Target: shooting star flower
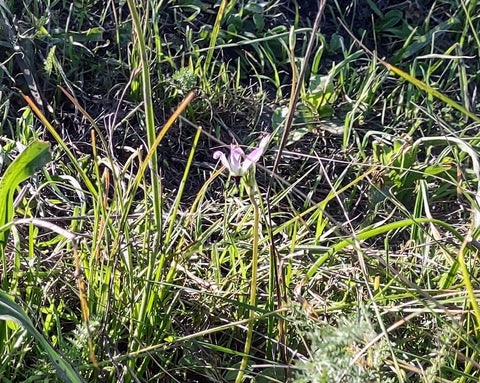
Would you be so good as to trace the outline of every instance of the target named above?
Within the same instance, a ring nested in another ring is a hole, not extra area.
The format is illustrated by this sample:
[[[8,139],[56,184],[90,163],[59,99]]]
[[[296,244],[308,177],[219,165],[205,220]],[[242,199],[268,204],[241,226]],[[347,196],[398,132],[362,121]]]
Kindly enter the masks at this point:
[[[259,146],[247,155],[245,154],[243,150],[238,144],[230,144],[230,156],[227,160],[227,156],[221,151],[214,152],[213,157],[215,159],[220,159],[222,165],[229,170],[230,174],[234,177],[241,177],[247,173],[251,166],[258,162],[265,150],[265,148],[270,138],[270,135],[266,135],[261,139]]]

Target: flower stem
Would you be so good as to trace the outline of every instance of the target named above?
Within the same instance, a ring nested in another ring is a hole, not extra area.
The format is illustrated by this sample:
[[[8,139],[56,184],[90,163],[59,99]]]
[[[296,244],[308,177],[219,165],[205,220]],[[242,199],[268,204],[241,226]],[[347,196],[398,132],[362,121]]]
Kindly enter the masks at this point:
[[[253,237],[252,259],[251,270],[250,300],[249,302],[251,307],[249,311],[249,319],[247,327],[247,335],[244,350],[244,354],[238,374],[235,383],[239,383],[243,382],[245,372],[247,367],[252,341],[255,310],[252,308],[256,306],[257,294],[257,281],[258,259],[259,228],[260,221],[259,218],[259,208],[256,200],[255,199],[255,194],[256,188],[254,176],[252,175],[251,181],[247,187],[247,192],[253,207],[254,218]]]

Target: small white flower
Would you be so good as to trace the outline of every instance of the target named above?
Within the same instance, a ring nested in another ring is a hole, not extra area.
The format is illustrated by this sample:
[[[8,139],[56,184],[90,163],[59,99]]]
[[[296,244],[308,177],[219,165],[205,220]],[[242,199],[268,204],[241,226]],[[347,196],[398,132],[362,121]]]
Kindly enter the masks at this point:
[[[259,161],[265,150],[265,148],[270,138],[270,135],[265,135],[262,139],[258,147],[247,155],[244,152],[242,148],[238,145],[230,144],[230,158],[228,159],[222,151],[218,151],[214,152],[213,157],[215,159],[220,159],[223,166],[228,169],[231,175],[235,177],[241,177],[247,173],[251,166]]]

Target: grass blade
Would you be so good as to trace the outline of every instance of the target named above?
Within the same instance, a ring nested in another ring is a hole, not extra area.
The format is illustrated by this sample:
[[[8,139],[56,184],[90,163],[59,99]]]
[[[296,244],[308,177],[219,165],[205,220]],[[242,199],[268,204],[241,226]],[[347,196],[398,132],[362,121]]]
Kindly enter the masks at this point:
[[[473,120],[480,123],[480,118],[473,113],[468,110],[464,107],[442,93],[420,80],[405,72],[384,60],[377,57],[378,61],[389,70],[393,72],[402,78],[411,83],[421,90],[434,97],[444,102],[448,105],[459,111]],[[340,20],[339,21],[344,28],[356,42],[360,47],[373,57],[375,57],[374,53],[367,48],[361,41],[356,38],[346,25]]]
[[[73,383],[82,383],[84,381],[74,369],[61,355],[56,352],[47,340],[34,326],[32,322],[19,305],[12,301],[8,295],[1,291],[0,292],[0,320],[7,321],[13,321],[26,329],[39,343],[49,357],[56,370],[58,375],[64,382]]]
[[[12,162],[5,172],[0,182],[0,199],[2,202],[0,205],[0,227],[11,221],[14,215],[13,208],[13,196],[15,191],[19,184],[31,176],[48,162],[50,161],[50,145],[46,142],[38,141],[34,141]],[[2,255],[5,248],[9,231],[5,230],[0,233],[0,247],[2,250]],[[4,283],[7,282],[5,278]]]

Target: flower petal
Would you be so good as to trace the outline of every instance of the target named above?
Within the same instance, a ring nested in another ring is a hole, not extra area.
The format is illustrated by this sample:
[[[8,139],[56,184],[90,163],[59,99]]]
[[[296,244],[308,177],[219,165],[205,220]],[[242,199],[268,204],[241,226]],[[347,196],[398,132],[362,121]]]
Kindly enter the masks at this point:
[[[262,147],[258,147],[248,154],[246,158],[246,161],[251,161],[249,162],[256,163],[260,159],[264,152],[264,148]]]
[[[259,144],[260,145],[247,155],[246,155],[241,147],[237,144],[230,144],[230,155],[228,159],[222,151],[215,151],[213,155],[213,159],[219,159],[224,167],[228,169],[231,175],[235,177],[241,177],[247,172],[252,165],[259,161],[264,152],[266,146],[270,138],[270,135],[265,135],[262,139]]]
[[[215,153],[214,151],[213,158],[216,159],[220,159],[221,162],[223,166],[225,166],[230,172],[230,164],[227,159],[225,155],[222,151],[216,151]]]
[[[237,145],[231,145],[230,164],[230,170],[233,175],[238,176],[242,176],[244,173],[241,172],[242,168],[242,162],[245,156],[245,154],[243,150]]]
[[[267,147],[268,141],[270,141],[270,134],[265,134],[258,145],[259,148],[264,148],[266,145]]]
[[[266,146],[270,138],[270,135],[266,135],[261,141],[258,147],[248,154],[243,164],[242,165],[242,171],[245,172],[250,168],[252,164],[257,163],[263,154]]]
[[[262,148],[257,148],[247,156],[245,160],[242,165],[242,173],[246,173],[251,166],[258,161],[263,152]]]
[[[265,148],[268,143],[270,139],[270,134],[266,134],[262,139],[259,144],[259,148]]]

